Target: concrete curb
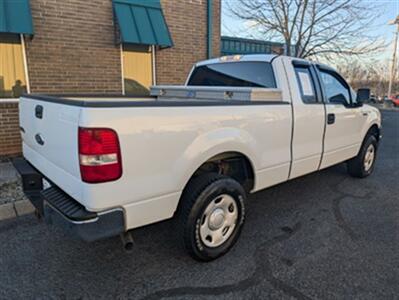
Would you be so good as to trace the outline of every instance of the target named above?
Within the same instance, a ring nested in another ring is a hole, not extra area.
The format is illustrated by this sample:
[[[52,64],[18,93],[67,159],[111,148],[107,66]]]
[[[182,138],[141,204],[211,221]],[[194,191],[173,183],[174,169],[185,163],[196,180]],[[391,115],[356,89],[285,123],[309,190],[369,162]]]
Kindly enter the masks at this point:
[[[21,200],[19,201],[13,202],[0,205],[0,221],[8,220],[23,216],[25,215],[34,213],[35,209],[33,205],[31,204],[29,200]]]

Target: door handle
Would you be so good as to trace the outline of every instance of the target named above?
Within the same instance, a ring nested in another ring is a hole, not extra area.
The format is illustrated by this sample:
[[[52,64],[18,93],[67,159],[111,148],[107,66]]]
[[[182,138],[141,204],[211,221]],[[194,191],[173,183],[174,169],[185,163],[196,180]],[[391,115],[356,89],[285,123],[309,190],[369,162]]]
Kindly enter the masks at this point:
[[[334,124],[335,122],[335,114],[331,113],[330,112],[327,116],[327,124]]]
[[[364,115],[362,116],[368,116],[368,114],[370,113],[366,112],[361,113]]]

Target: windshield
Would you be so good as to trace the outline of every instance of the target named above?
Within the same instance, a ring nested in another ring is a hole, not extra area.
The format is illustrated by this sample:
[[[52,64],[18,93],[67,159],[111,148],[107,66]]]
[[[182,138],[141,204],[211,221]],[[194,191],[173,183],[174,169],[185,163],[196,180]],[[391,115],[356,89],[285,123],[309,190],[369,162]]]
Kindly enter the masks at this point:
[[[195,68],[188,82],[188,85],[195,86],[224,86],[247,87],[277,88],[271,64],[266,62],[225,62],[223,63],[219,63],[200,66]]]

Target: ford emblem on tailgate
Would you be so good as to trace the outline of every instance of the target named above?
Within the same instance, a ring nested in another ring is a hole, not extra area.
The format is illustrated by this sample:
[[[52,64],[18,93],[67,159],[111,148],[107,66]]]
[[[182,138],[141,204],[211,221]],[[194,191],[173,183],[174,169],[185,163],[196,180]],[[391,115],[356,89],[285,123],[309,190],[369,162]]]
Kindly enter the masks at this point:
[[[41,136],[40,134],[36,134],[35,137],[36,142],[40,145],[44,145],[44,141]]]

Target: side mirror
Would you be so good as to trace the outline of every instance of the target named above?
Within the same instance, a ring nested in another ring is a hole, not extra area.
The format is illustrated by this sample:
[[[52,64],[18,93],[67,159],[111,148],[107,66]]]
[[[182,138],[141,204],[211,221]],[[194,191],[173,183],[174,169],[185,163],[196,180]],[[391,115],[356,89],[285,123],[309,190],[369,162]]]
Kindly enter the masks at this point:
[[[357,90],[357,95],[356,100],[358,103],[362,103],[368,100],[369,100],[370,96],[370,89],[366,88],[362,88]]]

